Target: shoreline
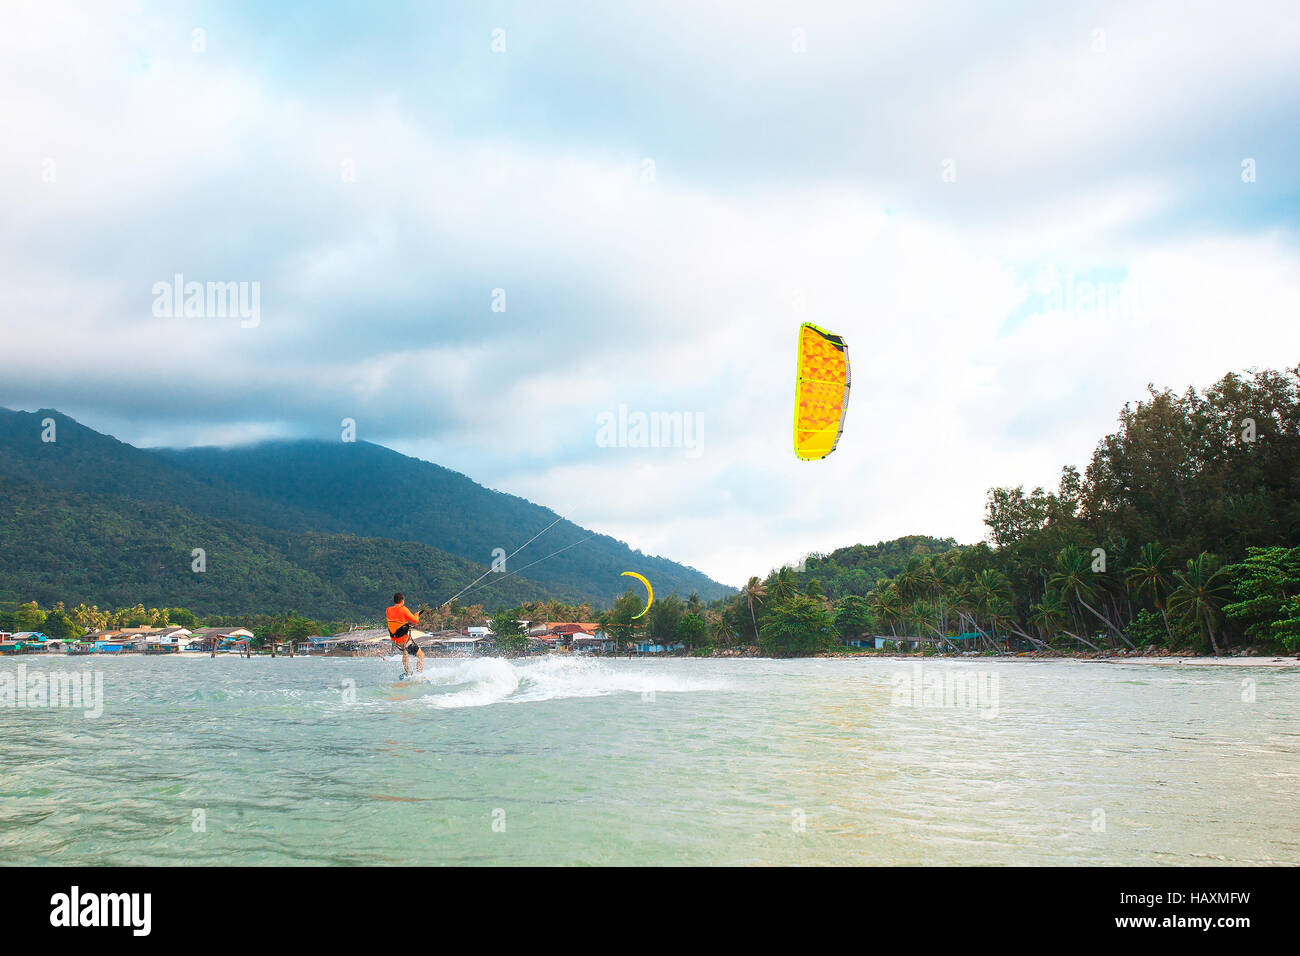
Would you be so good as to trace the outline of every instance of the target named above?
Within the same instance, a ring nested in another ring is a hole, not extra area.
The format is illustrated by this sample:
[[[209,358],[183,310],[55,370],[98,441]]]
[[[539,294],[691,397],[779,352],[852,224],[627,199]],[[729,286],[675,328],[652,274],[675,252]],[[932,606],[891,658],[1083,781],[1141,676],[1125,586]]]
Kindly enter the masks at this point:
[[[989,655],[867,653],[824,653],[802,657],[771,658],[754,651],[733,649],[704,655],[674,654],[618,655],[556,653],[519,656],[508,660],[556,657],[589,660],[705,660],[738,659],[784,661],[811,660],[878,660],[896,662],[976,661],[1007,663],[1070,662],[1116,664],[1139,664],[1164,667],[1203,666],[1300,668],[1300,657],[1281,655],[1242,655],[1222,656],[1168,653],[1164,654],[1083,653],[1047,654],[1041,652]],[[170,654],[104,654],[103,658],[149,658],[157,660],[214,660],[226,658],[246,659],[237,654],[221,654],[214,658],[207,652],[182,652]],[[378,654],[342,655],[271,655],[254,653],[253,658],[272,660],[359,660],[372,659],[392,663],[400,662]],[[7,660],[32,664],[41,660],[77,658],[98,658],[102,655],[79,655],[28,653],[0,656],[0,667]],[[460,661],[498,658],[498,655],[426,655],[426,661]]]
[[[1221,656],[1171,655],[1165,656],[1142,656],[1093,655],[1087,656],[1059,655],[1006,655],[978,656],[980,660],[1003,662],[1052,662],[1071,661],[1083,663],[1126,664],[1142,664],[1167,667],[1190,666],[1225,666],[1240,667],[1244,666],[1281,668],[1300,667],[1300,658],[1281,656]],[[966,660],[975,659],[951,655],[881,655],[882,659],[897,660]],[[846,655],[824,655],[828,657],[838,657]]]

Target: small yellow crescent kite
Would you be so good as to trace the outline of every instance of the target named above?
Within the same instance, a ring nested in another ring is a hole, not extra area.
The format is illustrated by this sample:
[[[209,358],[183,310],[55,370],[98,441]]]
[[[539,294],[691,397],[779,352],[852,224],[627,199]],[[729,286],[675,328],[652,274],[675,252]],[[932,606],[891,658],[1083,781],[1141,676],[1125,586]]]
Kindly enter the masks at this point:
[[[653,590],[649,581],[639,573],[631,571],[621,572],[621,576],[630,576],[636,578],[644,584],[648,593],[648,598],[646,606],[639,614],[634,615],[633,619],[640,618],[646,613],[653,602]]]

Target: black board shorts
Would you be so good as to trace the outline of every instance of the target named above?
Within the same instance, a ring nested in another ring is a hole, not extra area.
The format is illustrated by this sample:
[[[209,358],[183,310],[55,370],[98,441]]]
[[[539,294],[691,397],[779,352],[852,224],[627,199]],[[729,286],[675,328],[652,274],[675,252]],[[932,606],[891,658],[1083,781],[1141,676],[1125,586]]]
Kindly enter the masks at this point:
[[[396,638],[409,636],[410,624],[408,623],[402,625],[395,631],[391,633],[392,641],[399,651],[410,653],[417,653],[420,649],[418,645],[410,638],[403,642],[399,642]]]

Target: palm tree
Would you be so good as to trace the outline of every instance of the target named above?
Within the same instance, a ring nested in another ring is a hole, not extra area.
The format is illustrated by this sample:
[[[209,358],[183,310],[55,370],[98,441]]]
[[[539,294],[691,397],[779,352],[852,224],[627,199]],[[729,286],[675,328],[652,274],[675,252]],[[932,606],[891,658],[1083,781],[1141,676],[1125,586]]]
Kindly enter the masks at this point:
[[[733,639],[733,634],[725,619],[723,614],[709,612],[707,616],[709,631],[715,643],[728,648],[732,647]]]
[[[1125,615],[1120,606],[1120,596],[1126,598],[1128,612],[1127,618],[1130,622],[1133,616],[1132,605],[1126,588],[1122,592],[1119,586],[1121,582],[1114,576],[1107,574],[1103,579],[1104,596],[1110,603],[1110,607],[1115,616],[1114,620],[1121,625],[1125,623]],[[1118,568],[1126,565],[1128,552],[1128,539],[1121,535],[1108,535],[1103,542],[1108,562]]]
[[[953,560],[940,560],[935,571],[935,587],[938,605],[939,630],[946,631],[949,612],[961,583],[961,571]]]
[[[1081,607],[1085,608],[1128,643],[1127,639],[1117,627],[1104,615],[1091,606],[1088,601],[1096,592],[1091,564],[1087,556],[1073,545],[1069,545],[1060,552],[1057,561],[1058,572],[1051,578],[1049,585],[1057,590],[1067,601],[1072,597]],[[1081,619],[1078,630],[1083,631]]]
[[[916,597],[922,597],[927,601],[930,615],[939,623],[942,585],[938,573],[931,557],[927,556],[917,562],[913,571],[913,586]]]
[[[755,602],[761,605],[767,593],[766,587],[757,576],[752,576],[740,593],[748,605],[751,615],[751,619],[754,628],[755,640],[759,641],[759,635],[754,607]]]
[[[902,611],[903,617],[905,634],[909,636],[914,635],[920,635],[928,624],[932,608],[923,600],[918,598]]]
[[[1031,606],[1027,623],[1036,628],[1044,639],[1049,641],[1065,622],[1066,609],[1055,592],[1046,591],[1040,603]]]
[[[1126,579],[1126,584],[1130,591],[1139,597],[1148,596],[1156,609],[1160,611],[1171,643],[1173,638],[1168,619],[1166,604],[1170,588],[1170,579],[1168,573],[1170,551],[1156,542],[1144,544],[1140,550],[1137,562],[1129,569]]]
[[[1215,561],[1207,553],[1203,552],[1187,562],[1187,571],[1174,573],[1175,587],[1170,594],[1168,601],[1169,609],[1189,622],[1203,624],[1215,655],[1219,656],[1220,652],[1214,637],[1213,626],[1220,618],[1223,605],[1232,598],[1232,590],[1223,568],[1215,567]]]
[[[870,595],[872,609],[881,623],[889,626],[892,634],[897,637],[896,625],[901,615],[901,605],[897,588],[892,581],[885,579],[879,579],[876,588]]]
[[[797,593],[797,583],[793,569],[786,567],[782,567],[775,574],[769,587],[768,592],[774,603],[783,603],[787,601]]]
[[[972,586],[972,595],[977,613],[982,616],[995,637],[998,629],[1006,625],[1013,602],[1013,597],[1009,581],[1002,572],[994,569],[984,569],[977,574]]]

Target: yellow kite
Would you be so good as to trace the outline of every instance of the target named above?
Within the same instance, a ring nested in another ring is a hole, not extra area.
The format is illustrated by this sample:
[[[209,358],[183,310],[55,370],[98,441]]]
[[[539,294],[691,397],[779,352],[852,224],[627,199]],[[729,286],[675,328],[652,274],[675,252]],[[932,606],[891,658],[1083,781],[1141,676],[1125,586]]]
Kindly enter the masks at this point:
[[[637,579],[643,583],[647,590],[648,595],[646,607],[638,614],[633,616],[634,620],[643,616],[649,609],[653,602],[653,589],[649,581],[642,575],[636,572],[630,571],[623,571],[620,576],[629,576]]]
[[[824,458],[834,450],[842,433],[849,395],[850,373],[847,345],[842,338],[810,323],[804,323],[799,330],[794,426],[794,451],[798,458],[811,461]]]

